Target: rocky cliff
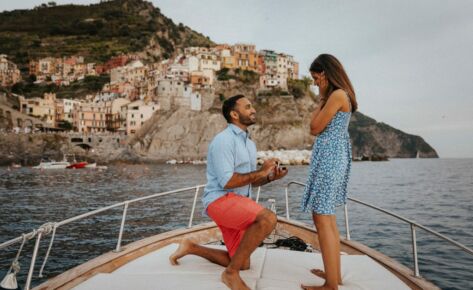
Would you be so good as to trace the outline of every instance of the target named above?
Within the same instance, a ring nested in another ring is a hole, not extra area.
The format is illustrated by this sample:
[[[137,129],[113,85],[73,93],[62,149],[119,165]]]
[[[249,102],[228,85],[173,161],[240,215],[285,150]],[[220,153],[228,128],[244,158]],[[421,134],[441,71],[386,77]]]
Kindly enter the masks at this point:
[[[133,152],[142,158],[162,161],[171,159],[186,160],[202,159],[206,157],[208,142],[220,131],[226,127],[226,123],[220,112],[222,97],[227,97],[238,93],[242,93],[249,97],[253,102],[257,111],[257,123],[250,130],[253,139],[256,143],[259,150],[294,149],[310,149],[313,143],[314,138],[308,133],[311,113],[317,105],[316,100],[308,95],[296,99],[292,95],[256,97],[256,89],[251,86],[243,86],[236,82],[219,82],[212,94],[203,97],[211,100],[208,107],[204,112],[196,112],[183,109],[174,109],[167,111],[160,111],[155,114],[129,143]],[[354,114],[349,128],[353,146],[353,156],[357,157],[378,155],[394,158],[416,157],[419,152],[419,157],[434,158],[439,157],[434,149],[420,137],[404,133],[383,123],[380,123],[358,112]]]

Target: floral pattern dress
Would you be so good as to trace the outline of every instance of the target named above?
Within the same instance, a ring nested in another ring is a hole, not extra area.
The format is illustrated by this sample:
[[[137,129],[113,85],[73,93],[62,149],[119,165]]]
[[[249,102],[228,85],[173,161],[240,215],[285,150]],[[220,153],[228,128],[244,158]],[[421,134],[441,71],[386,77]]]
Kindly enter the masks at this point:
[[[335,208],[346,203],[347,195],[347,188],[351,166],[352,155],[350,139],[348,131],[348,127],[351,116],[351,112],[346,112],[338,111],[324,130],[316,139],[313,146],[312,154],[309,169],[308,180],[305,187],[301,206],[302,204],[302,211],[325,215],[331,215],[335,214]]]

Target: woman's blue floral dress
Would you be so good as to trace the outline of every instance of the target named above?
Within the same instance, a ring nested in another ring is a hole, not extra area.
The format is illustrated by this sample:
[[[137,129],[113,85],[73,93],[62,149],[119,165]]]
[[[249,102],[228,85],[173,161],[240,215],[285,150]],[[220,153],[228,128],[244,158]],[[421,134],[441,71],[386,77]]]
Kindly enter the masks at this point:
[[[348,131],[348,127],[351,116],[351,112],[346,112],[338,111],[322,133],[318,136],[314,142],[310,165],[308,181],[307,181],[302,200],[302,207],[303,211],[326,215],[331,215],[335,214],[335,207],[345,204],[347,197],[347,188],[351,166],[352,155],[350,139]]]

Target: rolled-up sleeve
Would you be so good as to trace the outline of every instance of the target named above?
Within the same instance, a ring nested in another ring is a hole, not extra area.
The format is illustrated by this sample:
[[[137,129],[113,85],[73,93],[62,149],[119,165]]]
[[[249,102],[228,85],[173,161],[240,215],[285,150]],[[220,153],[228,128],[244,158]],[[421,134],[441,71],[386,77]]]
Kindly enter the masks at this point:
[[[214,169],[214,173],[219,184],[223,189],[233,175],[234,171],[235,157],[234,147],[231,139],[226,141],[223,137],[218,140],[214,140],[217,141],[211,146],[210,151],[212,162]]]

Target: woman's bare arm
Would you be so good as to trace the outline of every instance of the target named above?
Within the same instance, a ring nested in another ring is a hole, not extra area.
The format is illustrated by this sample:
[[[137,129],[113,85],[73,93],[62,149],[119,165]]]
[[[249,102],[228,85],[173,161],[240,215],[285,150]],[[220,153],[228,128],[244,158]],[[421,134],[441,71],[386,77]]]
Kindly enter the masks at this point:
[[[323,131],[334,116],[342,107],[347,98],[345,92],[341,90],[337,90],[330,95],[324,107],[317,112],[318,108],[313,112],[310,127],[310,133],[315,136],[319,134]]]

